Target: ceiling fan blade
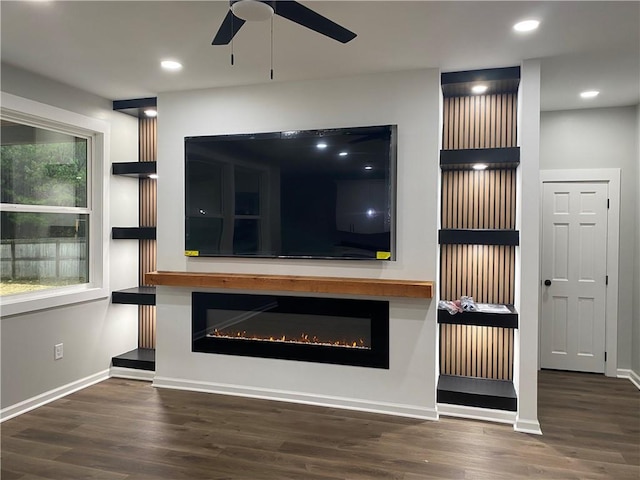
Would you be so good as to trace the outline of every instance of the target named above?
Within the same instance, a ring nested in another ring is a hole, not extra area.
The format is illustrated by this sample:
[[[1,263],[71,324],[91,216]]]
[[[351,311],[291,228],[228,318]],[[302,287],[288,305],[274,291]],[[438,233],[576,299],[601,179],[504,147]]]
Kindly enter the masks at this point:
[[[329,19],[321,15],[301,4],[295,1],[275,1],[275,14],[279,15],[289,20],[329,37],[342,43],[347,43],[356,37],[356,34],[341,26]]]
[[[222,23],[212,42],[212,45],[225,45],[229,43],[245,22],[246,21],[237,17],[229,10]]]

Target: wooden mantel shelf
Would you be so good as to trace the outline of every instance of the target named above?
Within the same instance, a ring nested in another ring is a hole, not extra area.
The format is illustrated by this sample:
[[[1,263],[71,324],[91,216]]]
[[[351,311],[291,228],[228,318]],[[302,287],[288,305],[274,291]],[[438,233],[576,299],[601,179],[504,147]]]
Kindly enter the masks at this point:
[[[159,271],[145,274],[145,282],[150,285],[250,290],[319,293],[346,294],[386,297],[433,298],[433,282],[429,281],[379,279],[373,278],[352,278],[308,276],[219,273],[210,273]]]

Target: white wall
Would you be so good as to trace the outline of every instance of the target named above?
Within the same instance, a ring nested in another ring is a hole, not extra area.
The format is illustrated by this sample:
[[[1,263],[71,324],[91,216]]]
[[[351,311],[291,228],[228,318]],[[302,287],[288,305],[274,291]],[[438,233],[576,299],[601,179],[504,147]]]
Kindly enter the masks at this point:
[[[632,295],[634,299],[633,312],[632,358],[632,369],[635,373],[637,377],[640,377],[640,103],[636,108],[636,167],[637,171],[636,180],[636,211],[635,248],[634,256],[635,260],[634,279],[634,283]]]
[[[637,230],[638,208],[638,119],[637,106],[626,107],[544,112],[541,113],[540,169],[568,169],[621,168],[620,247],[618,319],[618,368],[626,369],[631,368],[632,356],[632,338],[638,338],[633,336],[633,317],[637,319],[638,309],[634,307],[634,297],[638,298],[638,284],[634,282],[634,252],[638,252]]]
[[[0,319],[1,341],[1,406],[3,410],[14,405],[104,371],[109,368],[111,357],[135,348],[137,344],[137,310],[135,306],[111,305],[109,298],[101,300],[7,317]],[[104,161],[110,171],[111,162],[137,161],[137,119],[111,110],[111,101],[8,65],[2,64],[2,91],[109,122],[111,129],[111,158]],[[106,188],[110,193],[110,225],[123,226],[135,226],[138,220],[137,207],[137,183],[135,179],[111,177]],[[137,241],[111,241],[109,247],[110,290],[137,286]],[[53,361],[53,345],[60,342],[64,343],[64,359]]]
[[[158,270],[261,273],[436,280],[437,234],[439,115],[439,72],[435,69],[348,78],[159,94],[158,144]],[[398,124],[397,260],[392,262],[217,259],[184,257],[184,137],[189,136],[372,125]],[[158,289],[156,385],[200,389],[349,406],[431,417],[435,415],[436,329],[435,300],[390,300],[391,356],[389,370],[195,353],[191,353],[190,290],[166,287]]]

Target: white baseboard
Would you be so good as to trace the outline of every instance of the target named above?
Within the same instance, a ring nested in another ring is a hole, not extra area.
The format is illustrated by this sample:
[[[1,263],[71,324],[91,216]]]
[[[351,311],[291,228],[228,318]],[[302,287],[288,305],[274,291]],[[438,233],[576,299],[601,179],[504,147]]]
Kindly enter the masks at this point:
[[[97,373],[62,386],[36,396],[0,410],[0,423],[56,400],[87,387],[105,380],[109,378],[109,369]]]
[[[437,410],[433,409],[410,405],[368,401],[366,400],[302,393],[287,391],[244,386],[185,380],[165,377],[155,377],[153,383],[154,387],[203,392],[260,399],[280,401],[310,405],[327,407],[414,418],[424,420],[438,420]]]
[[[151,371],[111,366],[110,369],[110,377],[128,379],[146,381],[153,382],[155,375],[155,371]]]
[[[617,369],[617,378],[625,378],[629,380],[640,390],[640,375],[634,371],[630,369]]]
[[[533,421],[529,420],[524,420],[517,417],[514,427],[514,431],[518,432],[530,434],[543,435],[539,422],[536,420]]]
[[[514,425],[516,420],[516,412],[505,411],[458,405],[438,403],[437,406],[438,415],[477,420]]]

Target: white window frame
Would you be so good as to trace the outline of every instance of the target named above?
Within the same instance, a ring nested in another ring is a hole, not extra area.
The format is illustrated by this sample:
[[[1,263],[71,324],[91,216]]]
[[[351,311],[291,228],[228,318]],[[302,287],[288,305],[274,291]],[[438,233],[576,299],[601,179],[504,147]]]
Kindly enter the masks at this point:
[[[87,166],[88,191],[87,206],[90,211],[89,232],[89,283],[42,290],[9,296],[0,297],[0,315],[4,317],[77,303],[97,300],[109,297],[109,276],[108,247],[109,243],[108,208],[109,203],[107,186],[108,176],[107,166],[109,162],[110,126],[107,122],[6,93],[0,91],[0,115],[5,119],[88,138],[89,158],[91,159]],[[7,211],[11,208],[4,205],[3,210]]]

